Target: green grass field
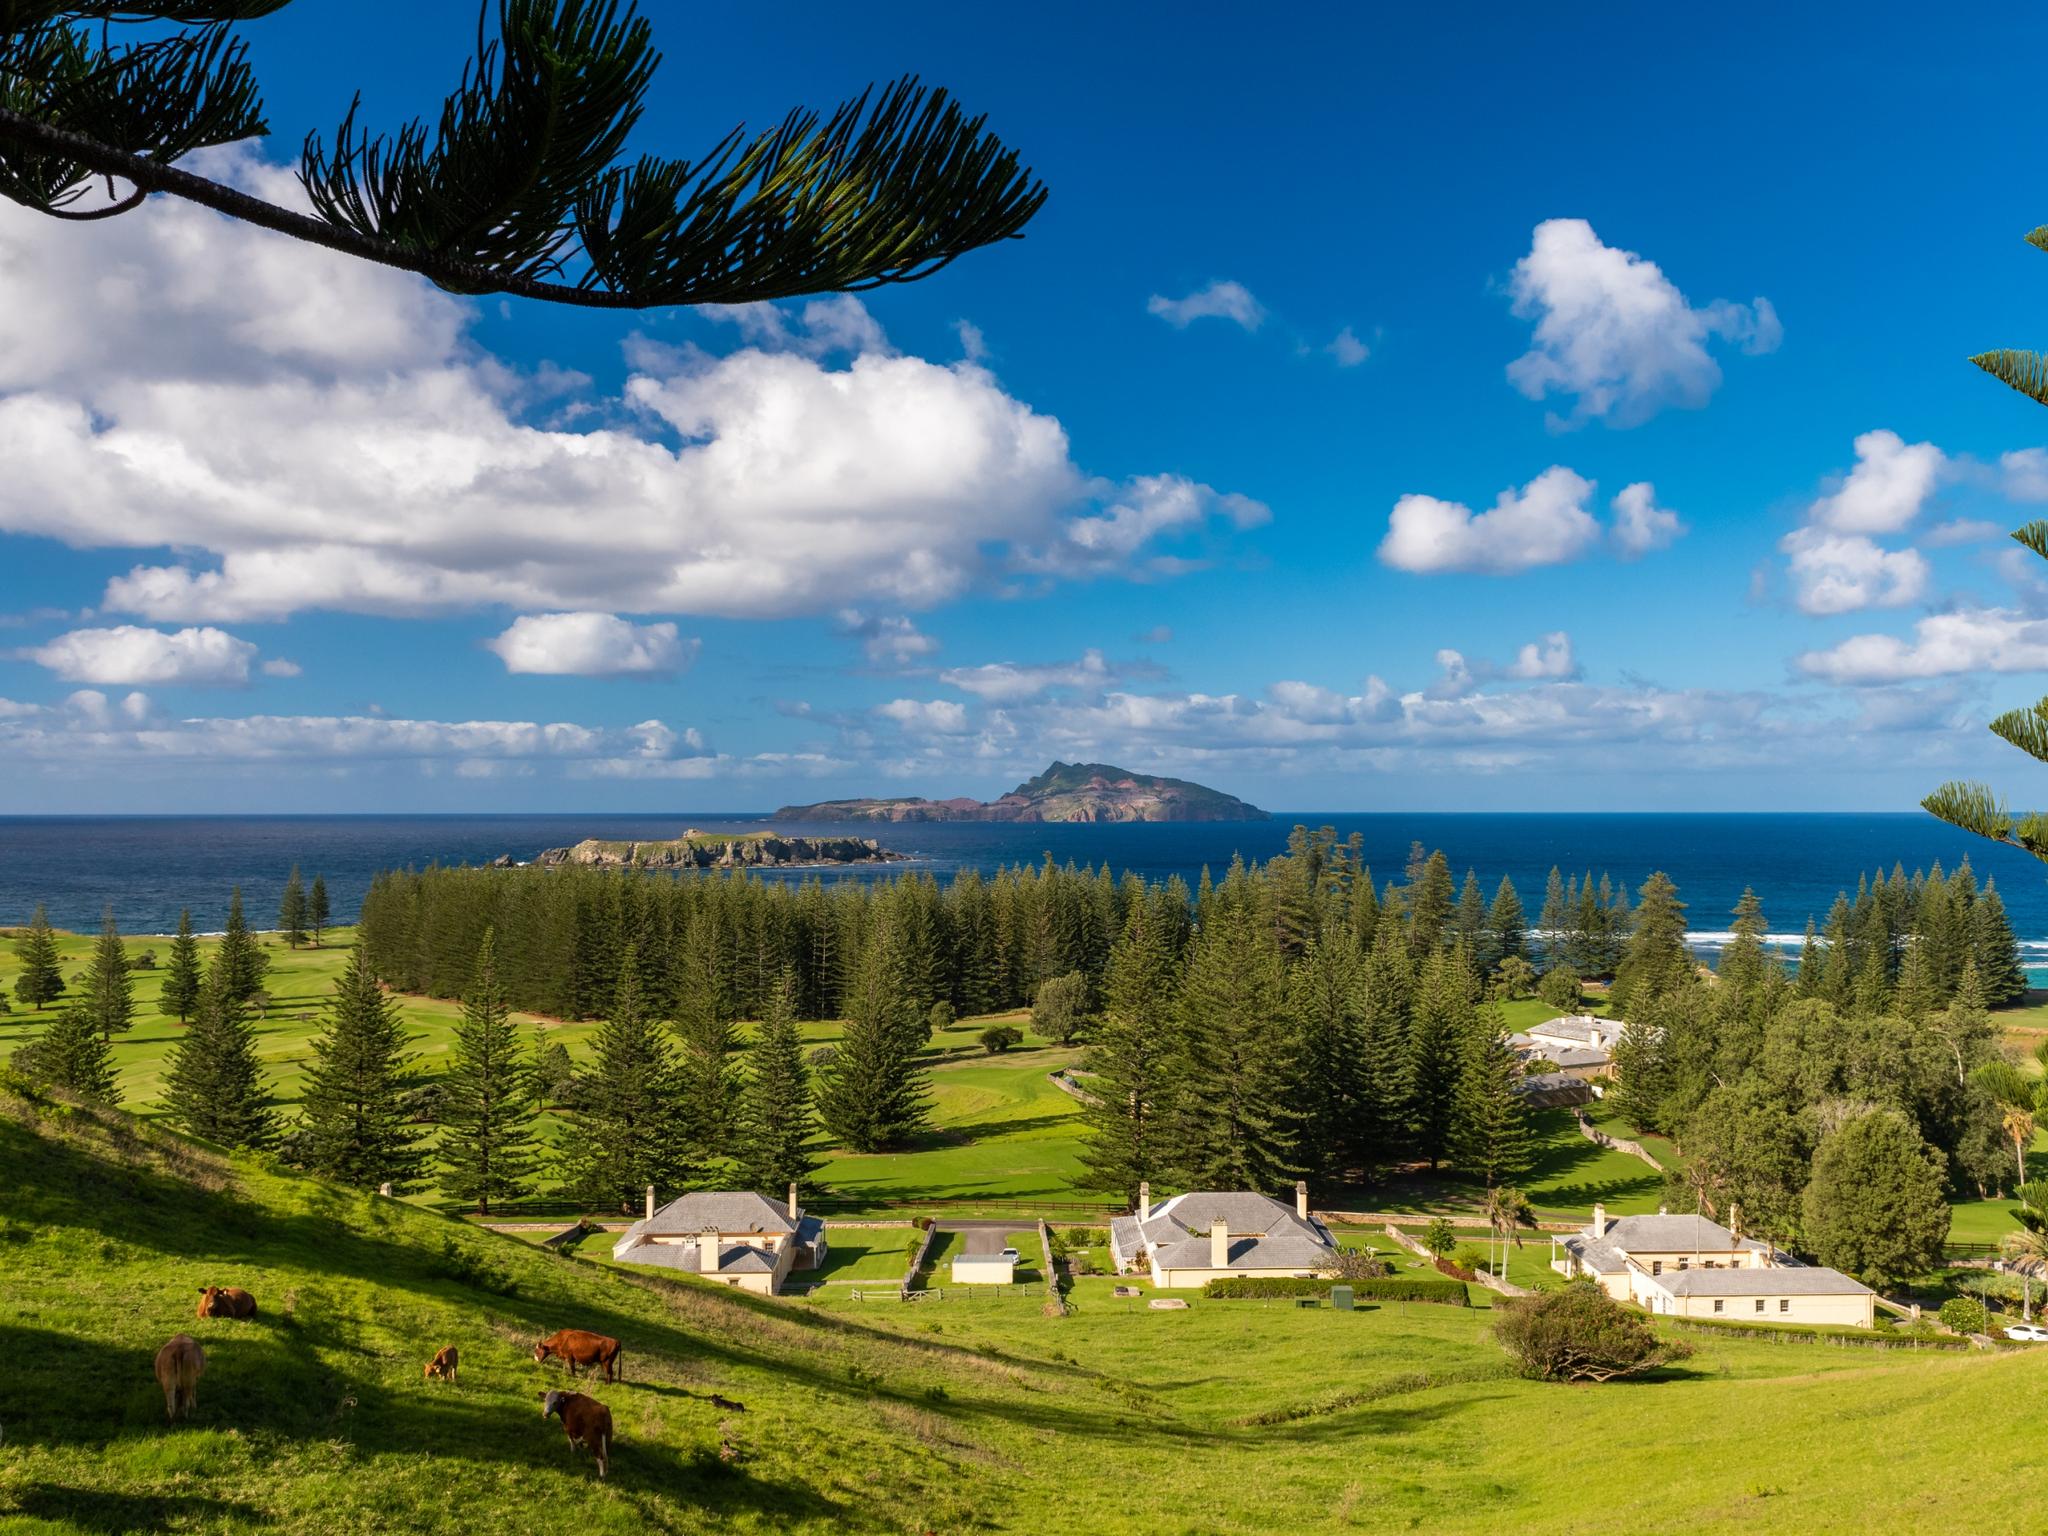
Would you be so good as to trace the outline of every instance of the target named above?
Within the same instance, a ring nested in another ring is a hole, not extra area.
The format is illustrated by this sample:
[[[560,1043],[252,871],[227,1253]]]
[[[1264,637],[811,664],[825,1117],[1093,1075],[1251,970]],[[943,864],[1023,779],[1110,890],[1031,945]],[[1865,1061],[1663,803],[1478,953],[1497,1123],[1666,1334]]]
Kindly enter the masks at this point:
[[[1479,1311],[1396,1301],[1352,1313],[1204,1299],[1171,1314],[1111,1298],[1108,1279],[1078,1282],[1071,1315],[1048,1319],[1032,1295],[917,1304],[762,1299],[563,1257],[417,1209],[213,1155],[112,1113],[59,1110],[0,1091],[0,1160],[11,1181],[0,1236],[0,1334],[10,1364],[0,1459],[0,1532],[453,1530],[973,1532],[1058,1529],[1198,1535],[1284,1531],[1634,1533],[1647,1529],[1861,1533],[1965,1528],[1995,1536],[2036,1529],[2032,1501],[1985,1494],[2024,1485],[2044,1462],[2023,1405],[2048,1386],[2048,1353],[1912,1354],[1694,1334],[1695,1356],[1643,1383],[1567,1389],[1513,1378]],[[604,1485],[538,1413],[535,1394],[562,1376],[530,1360],[530,1340],[565,1324],[596,1327],[624,1341],[625,1381],[591,1388],[612,1409],[619,1443]],[[148,1362],[159,1342],[182,1329],[209,1352],[194,1418],[167,1428]],[[195,1286],[243,1283],[263,1307],[254,1323],[193,1319]],[[448,1342],[464,1354],[459,1385],[422,1381],[421,1364]]]

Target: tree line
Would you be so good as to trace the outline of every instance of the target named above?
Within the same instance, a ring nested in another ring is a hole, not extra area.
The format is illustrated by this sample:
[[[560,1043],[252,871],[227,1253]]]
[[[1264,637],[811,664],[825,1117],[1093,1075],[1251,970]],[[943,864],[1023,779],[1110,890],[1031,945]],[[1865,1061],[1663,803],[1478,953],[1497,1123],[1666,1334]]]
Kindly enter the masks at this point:
[[[631,1207],[641,1190],[737,1176],[767,1188],[815,1179],[814,1133],[857,1152],[905,1145],[927,1122],[924,1047],[953,1016],[1030,1005],[1042,1031],[1087,1045],[1075,1083],[1084,1100],[1087,1167],[1097,1188],[1130,1194],[1138,1185],[1272,1189],[1303,1175],[1325,1186],[1377,1177],[1398,1165],[1447,1166],[1500,1189],[1528,1170],[1534,1140],[1498,1003],[1536,988],[1568,1009],[1587,975],[1610,975],[1614,1011],[1626,1019],[1616,1100],[1636,1124],[1703,1147],[1694,1183],[1673,1196],[1713,1212],[1734,1203],[1791,1236],[1821,1141],[1857,1108],[1899,1108],[1937,1158],[1943,1189],[2007,1181],[2002,1104],[1983,1074],[1993,1063],[1986,980],[2025,983],[2004,908],[1968,871],[1868,878],[1809,939],[1796,975],[1765,949],[1763,912],[1746,892],[1717,976],[1687,951],[1684,903],[1661,873],[1630,895],[1608,879],[1553,877],[1533,929],[1511,880],[1486,888],[1417,845],[1400,877],[1377,886],[1355,840],[1299,828],[1281,857],[1188,886],[1048,863],[940,883],[923,874],[834,885],[577,869],[434,869],[386,874],[374,884],[318,1050],[350,1092],[310,1091],[301,1126],[255,1131],[302,1161],[360,1183],[420,1177],[419,1125],[440,1118],[443,1186],[483,1202],[516,1197],[546,1180],[596,1205]],[[1719,1127],[1736,1105],[1751,1112],[1764,1061],[1796,1069],[1768,1103],[1801,1122],[1773,1204],[1757,1170],[1716,1158],[1717,1145],[1757,1145]],[[422,1089],[382,984],[463,998],[465,1031],[446,1080]],[[246,1006],[252,984],[207,976],[179,1051],[226,1062],[223,1103],[244,1101],[231,998]],[[507,1021],[513,1009],[604,1020],[581,1064],[555,1043],[535,1053]],[[531,1119],[543,1102],[570,1110],[561,1156],[543,1169]],[[798,1020],[843,1018],[838,1044],[804,1052]],[[250,1141],[249,1132],[204,1128],[196,1086],[171,1107],[200,1133]],[[1881,1097],[1847,1098],[1896,1062],[1913,1064]]]

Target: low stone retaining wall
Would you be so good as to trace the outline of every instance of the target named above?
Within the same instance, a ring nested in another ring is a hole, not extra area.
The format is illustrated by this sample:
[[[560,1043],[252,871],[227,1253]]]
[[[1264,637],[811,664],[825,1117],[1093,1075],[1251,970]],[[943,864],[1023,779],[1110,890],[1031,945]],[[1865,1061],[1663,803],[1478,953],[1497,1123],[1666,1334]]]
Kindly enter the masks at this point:
[[[1575,1120],[1582,1135],[1596,1145],[1616,1150],[1639,1159],[1658,1172],[1665,1172],[1664,1167],[1650,1152],[1634,1141],[1613,1136],[1592,1125],[1582,1111],[1574,1110]]]
[[[1475,1270],[1476,1282],[1499,1294],[1512,1297],[1522,1297],[1534,1294],[1530,1290],[1481,1270]],[[1422,1243],[1389,1221],[1385,1226],[1386,1235],[1406,1249],[1429,1261],[1435,1268],[1435,1258]]]

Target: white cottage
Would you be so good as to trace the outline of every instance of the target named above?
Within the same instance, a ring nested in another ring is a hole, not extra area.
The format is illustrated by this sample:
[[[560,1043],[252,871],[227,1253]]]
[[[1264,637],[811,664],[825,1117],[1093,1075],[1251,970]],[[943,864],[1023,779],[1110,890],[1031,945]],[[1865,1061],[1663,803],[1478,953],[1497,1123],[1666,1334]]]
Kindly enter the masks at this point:
[[[783,1208],[755,1192],[693,1192],[656,1209],[654,1188],[648,1187],[646,1217],[632,1225],[615,1243],[612,1257],[620,1262],[674,1269],[761,1294],[777,1295],[791,1271],[817,1269],[828,1255],[823,1220],[805,1214],[799,1206],[797,1185],[791,1185]]]

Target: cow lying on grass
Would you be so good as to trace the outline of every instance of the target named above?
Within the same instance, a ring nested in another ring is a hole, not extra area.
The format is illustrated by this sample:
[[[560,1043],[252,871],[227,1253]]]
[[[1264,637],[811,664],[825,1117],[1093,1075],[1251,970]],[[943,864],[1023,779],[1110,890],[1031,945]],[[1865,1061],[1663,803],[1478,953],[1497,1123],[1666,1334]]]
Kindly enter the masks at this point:
[[[257,1314],[256,1301],[250,1293],[240,1288],[199,1287],[200,1297],[196,1312],[197,1318],[253,1319]]]
[[[196,1385],[206,1366],[204,1353],[198,1343],[187,1334],[176,1334],[160,1348],[154,1359],[155,1376],[164,1393],[167,1420],[173,1422],[196,1406]]]
[[[581,1446],[593,1454],[600,1479],[606,1476],[609,1450],[613,1435],[611,1415],[605,1405],[581,1393],[551,1390],[542,1394],[543,1418],[560,1418],[571,1447]]]
[[[537,1343],[532,1356],[537,1363],[543,1363],[552,1356],[564,1360],[573,1379],[579,1366],[602,1368],[606,1382],[616,1381],[622,1374],[621,1347],[616,1339],[583,1330],[563,1329]]]
[[[457,1381],[458,1363],[458,1352],[456,1346],[442,1347],[424,1367],[423,1379],[439,1378],[451,1382]]]

